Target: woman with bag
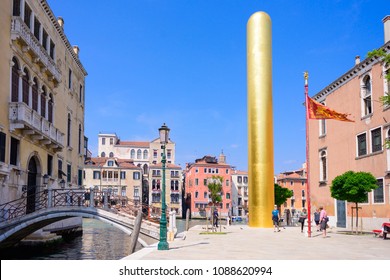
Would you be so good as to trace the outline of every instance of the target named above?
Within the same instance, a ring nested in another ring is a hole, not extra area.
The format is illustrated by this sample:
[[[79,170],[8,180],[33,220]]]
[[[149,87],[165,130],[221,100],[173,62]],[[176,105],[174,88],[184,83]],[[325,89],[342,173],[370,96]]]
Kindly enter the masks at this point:
[[[328,220],[327,212],[323,209],[322,205],[319,209],[320,209],[320,227],[323,233],[323,238],[327,237],[326,236],[326,233],[327,223],[329,219]]]
[[[303,233],[304,226],[305,220],[307,217],[307,212],[305,208],[304,207],[300,215],[298,222],[301,223],[301,232]]]

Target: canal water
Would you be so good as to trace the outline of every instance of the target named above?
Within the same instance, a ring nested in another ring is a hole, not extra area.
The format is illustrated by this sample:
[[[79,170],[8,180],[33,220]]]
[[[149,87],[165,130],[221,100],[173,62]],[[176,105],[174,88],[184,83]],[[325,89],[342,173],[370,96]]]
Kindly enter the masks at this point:
[[[107,223],[94,219],[83,219],[83,234],[71,240],[61,240],[61,242],[37,246],[19,246],[10,250],[0,250],[0,259],[5,260],[117,260],[130,255],[130,236],[117,228]],[[185,220],[177,220],[178,233],[185,231]],[[190,227],[200,224],[206,224],[205,220],[192,220],[188,223]],[[141,244],[137,244],[136,251],[142,249]]]

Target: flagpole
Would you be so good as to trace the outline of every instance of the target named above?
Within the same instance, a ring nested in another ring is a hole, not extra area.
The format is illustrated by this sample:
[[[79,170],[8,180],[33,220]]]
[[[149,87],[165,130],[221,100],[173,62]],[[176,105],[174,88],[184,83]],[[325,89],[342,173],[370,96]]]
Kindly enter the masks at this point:
[[[308,92],[308,72],[304,72],[305,86],[305,100],[306,118],[305,116],[306,122],[306,168],[307,180],[306,184],[307,190],[306,192],[307,194],[308,224],[308,237],[311,237],[311,212],[310,191],[310,180],[309,165],[310,167],[309,160],[309,111]]]

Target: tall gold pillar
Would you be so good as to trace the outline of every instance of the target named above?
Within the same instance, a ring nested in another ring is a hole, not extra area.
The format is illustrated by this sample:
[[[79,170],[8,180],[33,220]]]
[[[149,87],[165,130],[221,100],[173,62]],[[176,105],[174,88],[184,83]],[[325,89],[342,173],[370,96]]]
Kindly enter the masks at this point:
[[[247,25],[247,54],[248,116],[248,161],[249,195],[249,227],[256,227],[267,228],[273,226],[271,215],[274,204],[274,168],[273,125],[272,96],[272,67],[271,20],[268,14],[261,12],[256,12],[249,19]]]

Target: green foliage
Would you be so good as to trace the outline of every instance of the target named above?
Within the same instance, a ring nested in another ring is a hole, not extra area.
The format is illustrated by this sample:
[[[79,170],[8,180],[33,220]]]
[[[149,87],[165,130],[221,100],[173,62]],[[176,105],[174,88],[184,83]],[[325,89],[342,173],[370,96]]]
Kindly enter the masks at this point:
[[[274,202],[278,207],[286,202],[288,198],[292,197],[293,195],[293,191],[288,189],[288,188],[281,187],[281,186],[275,183],[274,186]]]
[[[211,201],[215,204],[215,203],[219,203],[222,202],[222,197],[221,195],[222,191],[222,187],[223,177],[219,176],[212,176],[212,178],[209,178],[208,181],[208,187],[210,194]]]
[[[378,187],[376,178],[370,173],[366,172],[358,172],[348,171],[343,174],[338,176],[333,180],[330,188],[332,197],[339,200],[345,200],[349,202],[360,203],[367,201],[367,194]]]

